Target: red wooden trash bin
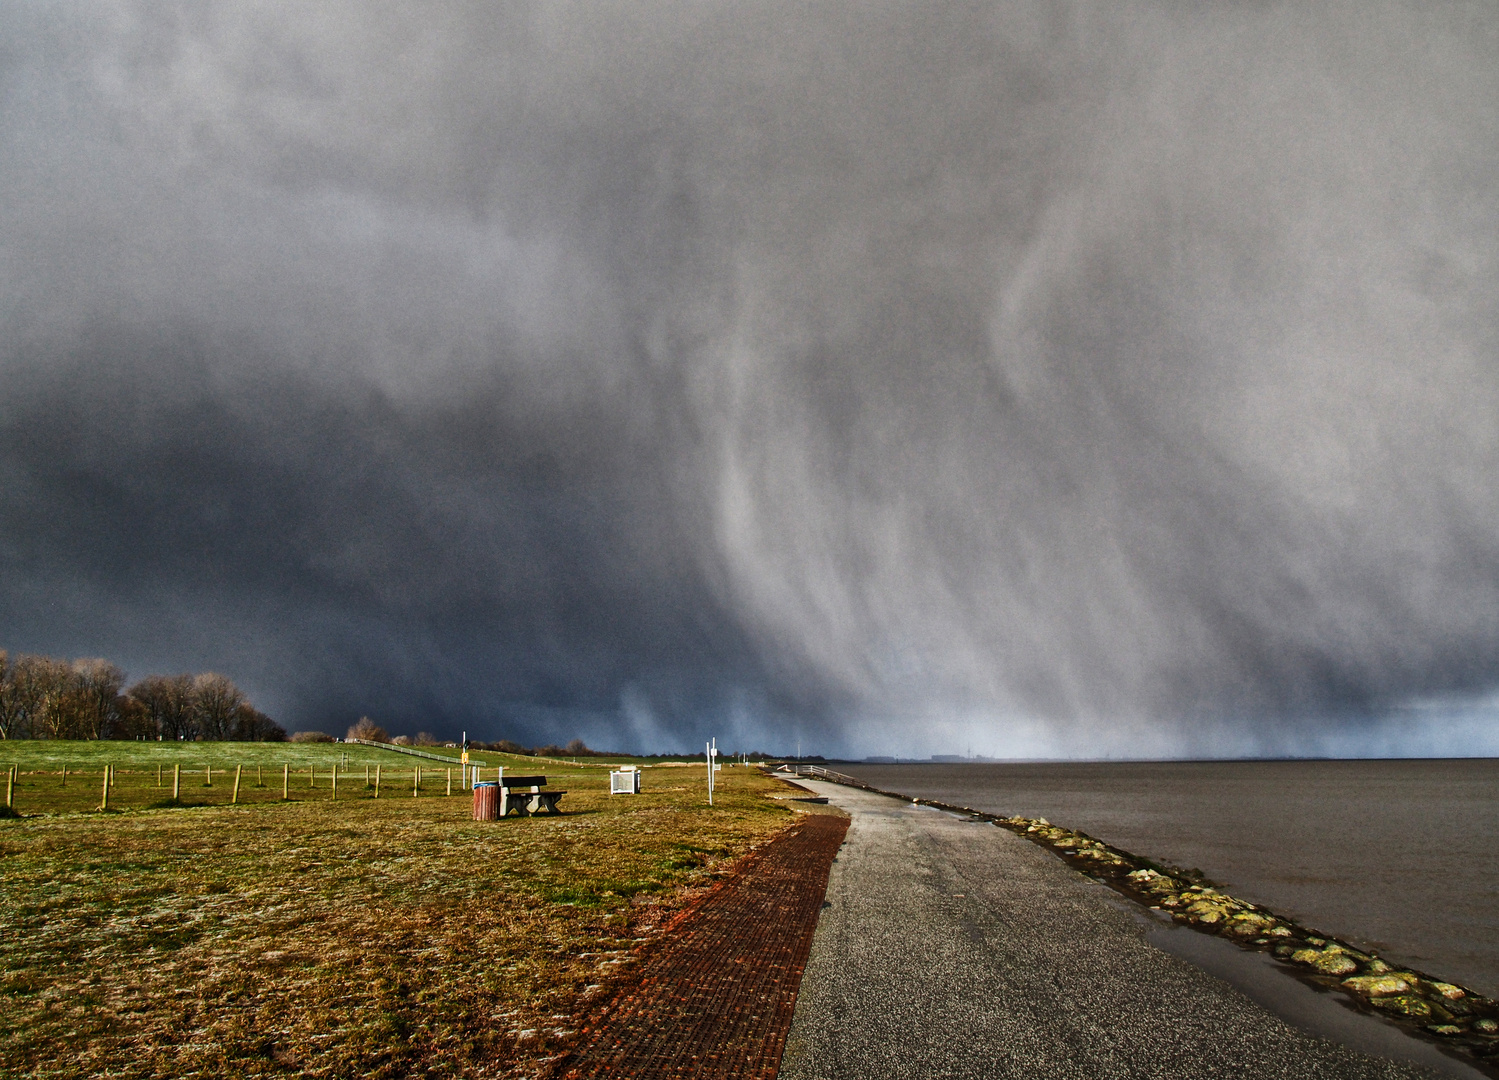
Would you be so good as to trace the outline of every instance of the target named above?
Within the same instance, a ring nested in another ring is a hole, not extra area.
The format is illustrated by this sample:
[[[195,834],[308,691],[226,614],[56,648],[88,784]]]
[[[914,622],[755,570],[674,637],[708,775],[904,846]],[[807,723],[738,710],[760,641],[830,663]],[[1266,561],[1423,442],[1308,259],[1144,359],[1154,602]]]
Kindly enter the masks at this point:
[[[475,821],[486,821],[499,820],[501,800],[499,783],[495,782],[480,782],[473,785],[473,813]]]

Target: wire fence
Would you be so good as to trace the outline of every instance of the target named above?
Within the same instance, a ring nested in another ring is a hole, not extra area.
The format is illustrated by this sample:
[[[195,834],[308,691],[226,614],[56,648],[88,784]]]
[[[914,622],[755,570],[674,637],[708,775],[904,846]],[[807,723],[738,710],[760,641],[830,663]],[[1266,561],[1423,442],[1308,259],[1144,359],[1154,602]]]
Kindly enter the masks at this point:
[[[183,767],[180,762],[146,767],[120,768],[110,765],[85,769],[22,770],[15,765],[5,769],[0,781],[5,816],[56,813],[291,802],[465,796],[461,766],[451,761],[441,769],[416,764],[410,769],[392,769],[385,766],[344,766],[336,762],[302,767],[256,765]]]

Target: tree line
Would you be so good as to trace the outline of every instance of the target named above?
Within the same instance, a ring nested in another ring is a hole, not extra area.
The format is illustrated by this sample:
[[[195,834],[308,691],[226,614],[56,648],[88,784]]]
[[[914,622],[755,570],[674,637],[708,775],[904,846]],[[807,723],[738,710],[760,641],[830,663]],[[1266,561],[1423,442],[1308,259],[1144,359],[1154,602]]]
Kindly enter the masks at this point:
[[[286,733],[280,725],[255,708],[229,678],[215,673],[170,676],[150,675],[125,688],[126,675],[116,664],[93,658],[68,661],[39,655],[20,655],[12,661],[5,650],[0,650],[0,739],[159,739],[171,741],[285,741]]]

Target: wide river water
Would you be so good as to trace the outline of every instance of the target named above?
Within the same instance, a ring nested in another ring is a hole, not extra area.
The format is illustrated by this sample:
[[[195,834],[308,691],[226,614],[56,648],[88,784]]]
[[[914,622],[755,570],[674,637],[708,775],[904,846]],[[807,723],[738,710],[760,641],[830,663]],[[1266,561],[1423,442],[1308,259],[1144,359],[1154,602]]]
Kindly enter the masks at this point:
[[[1157,861],[1198,868],[1233,895],[1271,908],[1309,927],[1499,998],[1499,759],[1432,760],[983,764],[837,764],[835,768],[886,790],[1006,815],[1040,816]]]

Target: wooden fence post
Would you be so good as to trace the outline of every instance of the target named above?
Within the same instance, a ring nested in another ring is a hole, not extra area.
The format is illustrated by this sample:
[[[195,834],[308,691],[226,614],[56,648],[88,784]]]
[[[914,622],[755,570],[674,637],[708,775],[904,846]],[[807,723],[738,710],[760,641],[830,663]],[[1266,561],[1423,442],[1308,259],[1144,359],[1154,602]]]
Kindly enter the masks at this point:
[[[180,778],[181,768],[180,763],[175,763],[174,768],[173,793],[172,798],[174,802],[178,801],[180,796]]]
[[[368,762],[365,766],[365,788],[370,789],[370,775]]]
[[[381,767],[378,763],[376,766],[374,782],[374,798],[378,799],[379,795],[381,775]]]
[[[109,785],[109,767],[106,766],[103,773],[101,804],[98,810],[105,811],[108,809]]]
[[[289,764],[284,763],[283,768],[283,791],[282,798],[285,802],[289,797]]]
[[[210,763],[205,769],[205,780],[204,787],[212,787],[212,777],[211,779],[212,768]]]
[[[263,777],[263,765],[257,765],[257,779],[256,788],[264,788]]]
[[[242,765],[237,765],[235,774],[231,804],[237,804],[237,799],[240,786]]]
[[[64,765],[62,769],[62,777],[61,786],[65,788],[66,784],[67,771],[67,767]]]
[[[110,764],[108,767],[109,773],[109,782],[111,789],[116,785],[116,772],[114,764]]]
[[[8,808],[13,805],[13,789],[16,766],[12,766],[7,769],[6,778],[6,793],[5,806]]]
[[[163,767],[161,763],[158,763],[158,767],[157,786],[158,788],[162,787],[163,775]]]
[[[418,765],[413,772],[413,798],[417,797],[420,779],[420,768]]]
[[[332,766],[331,777],[331,798],[336,801],[337,795],[338,765],[336,759]]]
[[[447,790],[447,796],[451,797],[452,793],[452,772],[451,767],[446,768]]]

